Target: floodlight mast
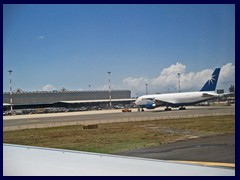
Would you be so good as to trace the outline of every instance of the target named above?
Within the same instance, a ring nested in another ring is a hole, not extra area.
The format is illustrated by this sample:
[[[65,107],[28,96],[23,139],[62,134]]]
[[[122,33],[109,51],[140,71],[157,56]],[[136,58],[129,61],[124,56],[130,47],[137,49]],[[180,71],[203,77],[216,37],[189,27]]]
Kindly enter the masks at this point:
[[[179,94],[180,92],[180,75],[182,74],[178,73],[177,76],[178,74],[178,80],[179,90]]]
[[[111,96],[111,83],[110,76],[111,72],[108,72],[109,78],[109,109],[112,109]]]
[[[148,87],[147,89],[148,84],[144,84],[146,85],[146,96],[148,93]]]
[[[11,70],[7,71],[9,72],[10,78],[10,113],[13,114],[13,105],[12,92],[12,82],[11,75],[13,71]]]

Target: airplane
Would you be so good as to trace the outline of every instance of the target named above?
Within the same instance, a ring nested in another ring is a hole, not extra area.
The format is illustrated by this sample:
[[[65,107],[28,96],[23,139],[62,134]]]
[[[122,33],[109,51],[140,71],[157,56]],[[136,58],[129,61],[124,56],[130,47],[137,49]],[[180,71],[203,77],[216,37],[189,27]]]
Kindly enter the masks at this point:
[[[144,158],[131,157],[98,153],[60,149],[49,148],[11,144],[7,144],[3,143],[3,176],[235,176],[235,165],[232,164],[226,165],[226,163],[218,163],[196,162],[186,161],[160,160]]]
[[[220,95],[215,92],[216,87],[220,71],[221,68],[216,68],[212,74],[210,79],[203,86],[200,91],[192,92],[171,93],[164,94],[144,95],[137,98],[134,104],[139,107],[144,111],[143,107],[144,108],[149,109],[154,109],[161,106],[166,106],[165,111],[168,111],[172,109],[169,107],[179,107],[179,110],[185,110],[186,108],[185,106],[193,105],[199,103],[213,99],[219,97]]]

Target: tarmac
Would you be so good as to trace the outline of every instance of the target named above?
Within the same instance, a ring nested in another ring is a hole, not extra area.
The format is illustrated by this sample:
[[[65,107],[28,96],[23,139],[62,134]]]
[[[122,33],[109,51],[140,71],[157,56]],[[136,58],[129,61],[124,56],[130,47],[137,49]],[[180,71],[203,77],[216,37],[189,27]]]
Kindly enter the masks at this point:
[[[152,148],[148,148],[140,149],[129,151],[118,153],[118,155],[122,155],[126,156],[146,158],[164,160],[178,161],[182,161],[203,162],[217,162],[218,164],[214,163],[214,165],[233,167],[235,166],[235,134],[227,134],[223,135],[219,135],[206,137],[197,138],[184,141],[180,141]]]
[[[151,120],[171,119],[188,118],[200,117],[205,116],[228,115],[232,114],[235,115],[235,105],[231,106],[195,106],[187,107],[187,110],[182,110],[174,109],[171,111],[164,111],[164,108],[159,108],[152,110],[147,110],[144,112],[138,112],[137,109],[132,109],[132,112],[122,113],[121,109],[113,110],[84,111],[82,112],[73,112],[41,114],[22,115],[8,116],[3,116],[3,130],[14,130],[35,128],[50,127],[69,125],[86,125],[107,123],[124,122],[144,121]]]

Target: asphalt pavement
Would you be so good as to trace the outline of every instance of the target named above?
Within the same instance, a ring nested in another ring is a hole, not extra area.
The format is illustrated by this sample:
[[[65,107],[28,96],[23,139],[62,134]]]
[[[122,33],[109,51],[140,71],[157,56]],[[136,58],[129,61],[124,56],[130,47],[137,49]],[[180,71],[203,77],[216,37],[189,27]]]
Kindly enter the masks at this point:
[[[164,108],[157,108],[153,110],[147,110],[144,112],[137,112],[137,108],[132,110],[134,111],[126,113],[122,113],[121,109],[115,110],[103,110],[95,111],[75,112],[71,113],[71,112],[62,113],[42,114],[23,115],[9,116],[3,116],[3,124],[4,130],[11,130],[24,129],[59,126],[70,125],[84,124],[83,125],[89,124],[93,124],[121,122],[128,122],[141,121],[166,119],[177,118],[189,118],[206,116],[227,115],[231,114],[235,114],[235,106],[192,106],[187,108],[187,110],[182,110],[174,109],[171,111],[164,111]]]
[[[176,142],[152,148],[148,148],[140,149],[124,152],[118,153],[118,155],[147,158],[164,160],[193,161],[214,162],[231,163],[235,163],[235,134],[226,134],[224,135],[219,135],[199,138]]]

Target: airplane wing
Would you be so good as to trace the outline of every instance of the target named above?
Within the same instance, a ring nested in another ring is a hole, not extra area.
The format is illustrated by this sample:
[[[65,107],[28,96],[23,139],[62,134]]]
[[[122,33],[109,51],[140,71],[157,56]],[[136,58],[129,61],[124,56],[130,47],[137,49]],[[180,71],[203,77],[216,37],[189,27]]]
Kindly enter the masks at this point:
[[[155,102],[156,104],[161,106],[172,105],[175,103],[173,102],[166,101],[155,99]]]
[[[92,153],[59,149],[26,146],[7,144],[3,144],[3,175],[6,176],[75,176],[235,176],[235,169],[219,167],[209,167],[198,165],[192,165],[184,163],[177,163],[159,160],[112,155],[96,153]]]
[[[174,104],[174,102],[165,101],[155,98],[146,98],[146,99],[151,101],[155,103],[155,104],[159,106],[163,106],[171,104]]]
[[[156,105],[161,106],[168,106],[175,107],[176,106],[177,108],[178,104],[179,103],[175,100],[177,99],[172,99],[164,100],[155,98],[154,100],[156,101],[154,101]]]

